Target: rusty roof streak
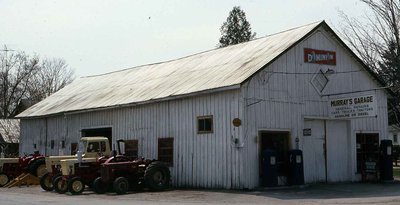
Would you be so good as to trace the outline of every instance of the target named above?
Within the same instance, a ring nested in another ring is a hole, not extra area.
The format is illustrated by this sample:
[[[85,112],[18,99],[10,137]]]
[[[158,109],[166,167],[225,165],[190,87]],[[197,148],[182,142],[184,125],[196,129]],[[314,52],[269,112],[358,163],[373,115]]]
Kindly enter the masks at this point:
[[[132,104],[176,96],[180,96],[203,91],[239,85],[303,38],[320,25],[322,21],[253,40],[248,42],[207,51],[170,61],[140,66],[104,74],[84,77],[79,78],[64,88],[26,110],[16,117],[25,118],[51,115],[62,113]]]

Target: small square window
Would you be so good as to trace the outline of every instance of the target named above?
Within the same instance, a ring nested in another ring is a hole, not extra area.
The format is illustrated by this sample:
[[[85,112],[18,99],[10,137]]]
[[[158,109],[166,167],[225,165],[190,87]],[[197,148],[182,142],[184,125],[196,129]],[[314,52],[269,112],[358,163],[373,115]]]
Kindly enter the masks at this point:
[[[213,116],[200,116],[202,117],[197,117],[197,126],[198,132],[199,134],[208,133],[212,133],[213,131]]]

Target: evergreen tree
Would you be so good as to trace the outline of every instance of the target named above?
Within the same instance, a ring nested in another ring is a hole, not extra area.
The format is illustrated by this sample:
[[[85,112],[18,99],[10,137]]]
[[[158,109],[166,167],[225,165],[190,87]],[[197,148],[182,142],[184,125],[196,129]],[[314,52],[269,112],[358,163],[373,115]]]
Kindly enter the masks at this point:
[[[219,47],[225,47],[229,45],[232,45],[248,41],[254,38],[256,34],[257,33],[252,33],[250,23],[247,21],[245,13],[239,6],[235,6],[230,12],[228,17],[221,27],[220,30],[221,32],[221,36],[219,40]]]

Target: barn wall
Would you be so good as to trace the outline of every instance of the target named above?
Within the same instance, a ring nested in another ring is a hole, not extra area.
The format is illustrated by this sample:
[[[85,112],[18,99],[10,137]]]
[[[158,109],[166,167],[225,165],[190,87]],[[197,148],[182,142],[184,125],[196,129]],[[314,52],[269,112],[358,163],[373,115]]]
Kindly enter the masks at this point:
[[[350,57],[349,53],[336,42],[330,38],[331,36],[320,28],[312,35],[293,48],[244,84],[241,90],[241,99],[243,103],[244,119],[243,137],[245,141],[243,151],[245,186],[250,188],[259,186],[259,157],[261,151],[259,145],[259,131],[266,130],[281,130],[290,131],[290,147],[303,149],[303,132],[305,119],[328,119],[328,99],[333,99],[352,96],[360,96],[374,93],[378,99],[378,117],[374,117],[346,120],[343,129],[348,130],[347,145],[327,148],[341,154],[349,152],[350,162],[342,164],[338,169],[350,170],[352,176],[350,180],[358,180],[357,176],[353,174],[356,170],[356,162],[355,135],[359,132],[378,132],[381,139],[387,138],[387,128],[388,124],[386,94],[383,90],[360,92],[343,95],[327,96],[321,96],[328,94],[359,91],[378,88],[379,86],[354,58]],[[304,63],[303,48],[310,48],[323,50],[336,51],[337,57],[337,66]],[[331,69],[336,72],[330,75],[328,84],[321,94],[311,84],[312,77],[321,69],[325,71]],[[297,136],[299,139],[299,143],[294,142]]]
[[[29,152],[33,151],[33,143],[37,143],[41,152],[52,155],[58,155],[60,150],[59,143],[62,139],[66,141],[65,155],[70,153],[70,144],[77,141],[81,136],[81,130],[89,128],[112,127],[113,143],[118,139],[139,139],[139,156],[151,159],[157,159],[158,138],[174,137],[174,164],[171,168],[173,185],[181,187],[228,188],[241,188],[240,180],[242,176],[238,150],[232,140],[239,137],[241,130],[232,126],[231,120],[240,116],[239,109],[241,107],[239,99],[239,90],[234,90],[214,94],[210,94],[189,98],[132,107],[93,112],[80,113],[48,118],[46,127],[46,119],[21,120],[23,145],[21,151]],[[213,115],[214,123],[214,132],[210,134],[197,134],[196,122],[197,116]],[[53,138],[55,142],[55,148],[50,150],[50,142]],[[47,146],[45,146],[46,135],[47,128]]]

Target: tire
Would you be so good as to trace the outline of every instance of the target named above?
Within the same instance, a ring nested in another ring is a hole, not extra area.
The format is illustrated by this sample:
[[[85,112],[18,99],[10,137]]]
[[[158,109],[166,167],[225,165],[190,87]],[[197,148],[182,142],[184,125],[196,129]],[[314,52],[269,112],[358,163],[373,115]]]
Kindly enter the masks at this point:
[[[118,177],[113,183],[113,187],[115,192],[118,194],[125,194],[129,189],[129,181],[124,177]]]
[[[85,183],[83,181],[80,177],[74,177],[68,181],[68,190],[72,195],[76,195],[80,194],[84,191],[85,187]]]
[[[10,179],[10,178],[7,174],[3,173],[0,173],[0,187],[2,187],[9,183]]]
[[[93,189],[96,194],[102,194],[106,193],[109,188],[108,189],[108,184],[103,181],[101,177],[99,177],[95,179],[93,183]]]
[[[67,182],[62,178],[64,177],[60,176],[56,178],[53,182],[54,189],[57,193],[62,194],[66,193],[68,189],[68,187]]]
[[[43,176],[47,172],[45,164],[45,160],[44,158],[41,158],[37,159],[28,166],[28,169],[29,173],[35,176],[39,177]]]
[[[170,181],[170,177],[171,177],[169,169],[164,163],[158,161],[154,161],[156,162],[153,162],[146,168],[144,176],[145,185],[152,191],[162,191],[168,188],[169,186]]]
[[[51,174],[49,173],[47,173],[41,177],[40,180],[40,185],[43,190],[48,191],[53,191],[54,189],[53,182],[52,184],[53,180],[53,177],[49,175]]]

